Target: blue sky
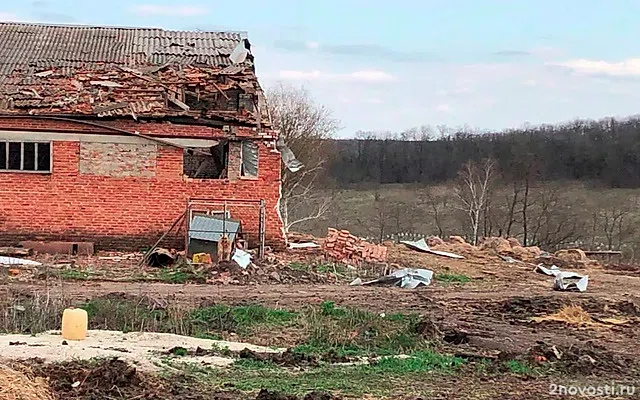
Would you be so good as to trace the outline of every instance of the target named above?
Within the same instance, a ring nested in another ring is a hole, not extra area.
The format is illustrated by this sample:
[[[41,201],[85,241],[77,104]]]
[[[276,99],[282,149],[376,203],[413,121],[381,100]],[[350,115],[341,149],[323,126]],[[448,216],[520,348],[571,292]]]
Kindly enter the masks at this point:
[[[262,85],[268,87],[280,81],[305,88],[320,102],[332,110],[343,126],[340,136],[349,138],[358,130],[399,131],[421,125],[469,126],[484,129],[501,129],[529,124],[563,122],[576,118],[635,115],[640,109],[640,27],[640,0],[397,0],[393,1],[371,0],[250,0],[236,1],[94,0],[0,0],[0,20],[126,26],[149,26],[184,30],[199,29],[248,31]]]

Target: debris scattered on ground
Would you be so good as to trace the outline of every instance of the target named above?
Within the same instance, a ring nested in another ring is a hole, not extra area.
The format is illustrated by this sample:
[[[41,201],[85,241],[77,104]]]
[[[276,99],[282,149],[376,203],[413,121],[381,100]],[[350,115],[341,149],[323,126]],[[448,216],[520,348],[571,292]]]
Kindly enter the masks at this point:
[[[401,243],[412,249],[445,257],[459,259],[463,259],[464,257],[453,253],[442,251],[435,250],[431,249],[427,243],[424,238],[423,238],[418,241],[401,241]]]
[[[160,248],[156,248],[147,255],[147,262],[149,266],[156,267],[166,267],[171,265],[175,262],[176,258],[174,253],[166,249]]]
[[[403,288],[415,289],[417,287],[422,285],[426,286],[430,285],[433,278],[433,272],[425,269],[413,269],[405,268],[374,280],[364,282],[359,278],[357,278],[349,284],[352,286],[367,285],[386,285],[397,286]]]
[[[48,382],[43,377],[32,377],[23,372],[14,370],[8,366],[0,365],[0,399],[7,400],[53,400],[54,397],[49,388]]]
[[[560,370],[573,373],[578,373],[588,375],[598,372],[612,372],[623,373],[628,370],[629,366],[634,364],[634,359],[609,352],[607,349],[591,341],[582,343],[578,343],[568,346],[552,345],[542,340],[530,349],[529,354],[532,360],[542,360],[558,366]]]
[[[237,248],[234,253],[232,258],[232,262],[233,261],[238,264],[241,268],[245,269],[251,264],[252,256],[251,254],[241,249]]]
[[[0,256],[15,257],[23,257],[32,255],[32,250],[28,248],[18,247],[0,247]]]
[[[340,230],[329,228],[327,237],[323,248],[326,256],[339,262],[357,264],[364,262],[385,262],[387,258],[387,249],[385,246],[372,244],[353,235],[348,230]]]
[[[42,265],[40,262],[28,260],[20,258],[12,257],[0,256],[0,265],[15,265],[34,266],[38,266]]]
[[[211,254],[207,253],[195,253],[197,254],[193,254],[192,259],[193,264],[211,264],[213,263],[212,259]]]
[[[272,363],[280,366],[291,367],[299,367],[304,366],[311,367],[319,365],[317,358],[311,355],[295,352],[288,348],[285,352],[279,353],[261,353],[253,351],[249,349],[243,349],[238,354],[239,358]]]
[[[555,265],[550,268],[547,268],[542,265],[537,265],[535,271],[550,276],[554,276],[553,290],[562,291],[577,291],[584,292],[587,288],[589,279],[588,275],[583,275],[572,272],[564,271],[561,270]]]
[[[318,248],[322,247],[318,244],[313,242],[302,242],[298,243],[289,243],[289,249],[295,250],[296,249],[311,249]]]

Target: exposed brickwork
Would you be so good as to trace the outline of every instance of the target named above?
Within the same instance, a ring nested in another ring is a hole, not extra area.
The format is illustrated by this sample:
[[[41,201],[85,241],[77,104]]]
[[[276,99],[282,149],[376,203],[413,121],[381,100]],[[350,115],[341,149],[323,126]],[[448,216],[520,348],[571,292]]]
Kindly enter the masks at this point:
[[[134,144],[112,143],[92,143],[82,142],[80,145],[79,174],[95,175],[115,177],[151,177],[155,176],[155,172],[157,151],[157,145],[153,144]]]
[[[177,124],[169,122],[138,122],[131,120],[112,120],[99,118],[91,121],[110,127],[130,131],[134,131],[151,136],[164,137],[182,137],[216,139],[228,138],[231,134],[240,137],[257,137],[261,136],[256,128],[237,126],[230,127],[231,132],[225,132],[223,128],[184,124]],[[0,115],[0,130],[54,131],[72,133],[89,133],[114,134],[113,131],[98,127],[72,122],[42,119],[22,119],[4,118]]]
[[[266,235],[269,245],[280,246],[284,243],[282,224],[277,211],[280,180],[280,155],[272,150],[270,141],[259,141],[260,170],[257,179],[219,180],[190,179],[183,176],[183,152],[180,148],[158,145],[155,167],[155,176],[113,177],[80,174],[81,143],[77,142],[53,142],[53,174],[0,173],[0,241],[14,243],[20,240],[36,238],[45,239],[95,241],[98,248],[111,247],[132,248],[150,245],[165,231],[184,210],[188,198],[264,199],[266,203]],[[122,121],[117,123],[111,122],[117,126],[162,136],[210,137],[220,133],[213,128],[167,124],[138,124]],[[99,130],[71,123],[35,120],[9,120],[0,118],[0,129],[27,130],[52,130],[60,132],[82,132],[105,133]],[[233,218],[242,219],[244,231],[257,232],[259,208],[229,207]],[[183,246],[184,238],[180,234],[169,238],[175,246]]]

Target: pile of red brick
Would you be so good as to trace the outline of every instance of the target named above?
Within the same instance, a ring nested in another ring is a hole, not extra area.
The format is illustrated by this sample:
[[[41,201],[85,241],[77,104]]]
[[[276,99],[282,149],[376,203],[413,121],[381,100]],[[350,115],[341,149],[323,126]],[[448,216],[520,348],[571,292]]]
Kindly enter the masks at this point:
[[[333,228],[329,228],[328,235],[324,243],[323,248],[324,252],[327,257],[339,262],[355,264],[359,264],[363,262],[385,262],[387,258],[387,247],[369,243],[353,235],[348,230],[338,230]]]

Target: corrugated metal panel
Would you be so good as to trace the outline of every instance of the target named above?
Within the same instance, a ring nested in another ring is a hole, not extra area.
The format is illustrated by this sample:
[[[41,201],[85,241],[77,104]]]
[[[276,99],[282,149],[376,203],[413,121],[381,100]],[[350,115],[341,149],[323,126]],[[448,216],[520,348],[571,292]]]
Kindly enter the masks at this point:
[[[230,66],[229,56],[233,50],[242,40],[242,34],[235,32],[193,32],[167,31],[158,29],[90,27],[82,26],[62,26],[16,23],[0,23],[0,74],[9,74],[17,69],[27,71],[40,67],[80,67],[89,68],[93,65],[100,64],[133,65],[144,63],[162,65],[177,55],[188,54],[187,60],[205,61],[209,66]]]
[[[232,220],[224,220],[208,216],[199,215],[195,215],[192,219],[189,225],[189,238],[208,241],[217,242],[221,239],[223,232],[227,234],[230,240],[233,242],[240,228],[240,222]]]

